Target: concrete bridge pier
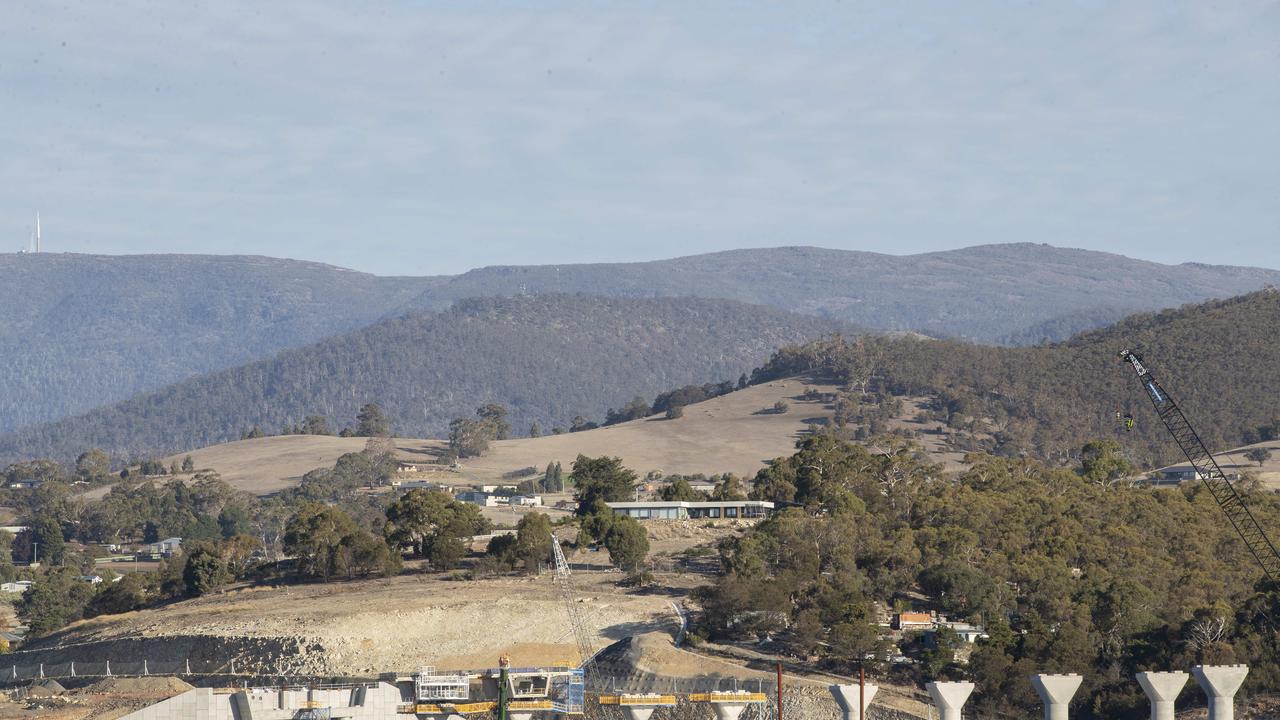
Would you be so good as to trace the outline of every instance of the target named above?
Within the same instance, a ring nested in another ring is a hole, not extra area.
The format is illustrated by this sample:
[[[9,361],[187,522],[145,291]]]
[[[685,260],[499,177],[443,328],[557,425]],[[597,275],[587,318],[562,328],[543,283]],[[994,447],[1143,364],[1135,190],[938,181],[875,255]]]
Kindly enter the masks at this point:
[[[1031,682],[1043,702],[1045,720],[1068,720],[1069,713],[1068,709],[1069,703],[1082,683],[1082,677],[1077,674],[1039,674],[1031,676]]]
[[[859,708],[859,701],[860,689],[858,685],[831,685],[829,689],[834,697],[842,713],[844,720],[863,720],[866,711],[878,690],[878,686],[873,684],[863,684],[861,694],[863,699],[861,708]]]
[[[1208,697],[1208,720],[1234,720],[1234,697],[1243,683],[1248,671],[1248,665],[1239,664],[1237,665],[1209,666],[1196,666],[1191,670],[1197,681]]]
[[[1189,678],[1186,672],[1141,672],[1136,674],[1136,678],[1150,701],[1151,705],[1150,720],[1175,720],[1175,700]]]
[[[962,720],[962,709],[967,700],[975,687],[973,683],[965,682],[930,682],[926,684],[926,688],[939,712],[939,720]]]

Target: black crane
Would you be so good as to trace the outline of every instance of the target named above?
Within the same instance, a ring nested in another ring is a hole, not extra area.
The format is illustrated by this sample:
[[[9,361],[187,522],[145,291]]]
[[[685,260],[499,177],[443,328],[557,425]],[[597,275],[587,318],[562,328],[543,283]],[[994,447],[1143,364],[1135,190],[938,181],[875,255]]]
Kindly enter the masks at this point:
[[[1250,511],[1244,499],[1226,476],[1174,400],[1152,375],[1137,355],[1126,349],[1119,354],[1122,360],[1132,365],[1143,388],[1151,400],[1158,414],[1198,475],[1205,484],[1269,579],[1273,581],[1280,580],[1280,553]]]

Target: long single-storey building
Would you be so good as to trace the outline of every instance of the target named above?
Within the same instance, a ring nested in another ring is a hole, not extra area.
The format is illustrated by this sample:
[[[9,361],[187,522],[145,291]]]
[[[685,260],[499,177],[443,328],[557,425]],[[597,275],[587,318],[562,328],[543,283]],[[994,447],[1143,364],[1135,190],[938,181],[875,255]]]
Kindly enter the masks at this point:
[[[761,518],[769,516],[774,510],[774,503],[767,501],[741,500],[723,500],[719,501],[643,501],[606,503],[616,514],[625,515],[638,519],[720,519]]]

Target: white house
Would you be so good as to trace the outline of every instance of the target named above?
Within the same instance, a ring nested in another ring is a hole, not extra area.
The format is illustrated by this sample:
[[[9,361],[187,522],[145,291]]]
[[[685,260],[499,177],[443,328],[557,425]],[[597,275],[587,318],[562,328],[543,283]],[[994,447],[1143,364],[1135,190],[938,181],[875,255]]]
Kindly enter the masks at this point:
[[[22,593],[33,585],[33,581],[25,580],[18,580],[20,581],[7,582],[0,585],[0,592],[13,593]]]
[[[639,519],[722,519],[763,518],[771,514],[774,509],[774,503],[767,501],[736,500],[694,502],[686,501],[643,501],[606,503],[617,515],[626,515]]]
[[[500,498],[498,496],[492,495],[486,492],[476,491],[464,491],[457,494],[454,498],[459,501],[484,507],[498,507]]]
[[[172,537],[147,545],[147,552],[167,556],[171,556],[180,549],[181,545],[182,539],[177,537]]]
[[[544,503],[541,495],[514,495],[509,498],[509,504],[514,506],[537,507],[541,507]]]

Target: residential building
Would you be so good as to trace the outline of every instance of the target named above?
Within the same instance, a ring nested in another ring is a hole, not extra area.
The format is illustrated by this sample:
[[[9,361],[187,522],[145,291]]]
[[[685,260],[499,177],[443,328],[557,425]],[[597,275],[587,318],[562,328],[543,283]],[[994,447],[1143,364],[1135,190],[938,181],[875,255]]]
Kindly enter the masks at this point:
[[[22,593],[33,585],[33,581],[25,580],[17,580],[19,581],[7,582],[0,584],[0,592],[13,593]]]
[[[900,612],[894,616],[894,629],[901,630],[912,630],[933,629],[934,619],[930,613],[924,612]]]
[[[687,501],[642,501],[606,503],[616,514],[628,516],[639,519],[750,519],[768,517],[774,510],[774,503],[767,501],[736,500],[691,502]]]
[[[509,498],[509,504],[514,506],[535,507],[541,507],[544,503],[541,495],[514,495]]]
[[[499,506],[499,500],[505,499],[482,491],[463,491],[456,494],[455,499],[459,501],[476,505],[483,507],[495,507]]]
[[[148,545],[146,552],[155,555],[171,556],[181,548],[182,539],[177,537],[171,537]]]

